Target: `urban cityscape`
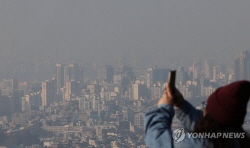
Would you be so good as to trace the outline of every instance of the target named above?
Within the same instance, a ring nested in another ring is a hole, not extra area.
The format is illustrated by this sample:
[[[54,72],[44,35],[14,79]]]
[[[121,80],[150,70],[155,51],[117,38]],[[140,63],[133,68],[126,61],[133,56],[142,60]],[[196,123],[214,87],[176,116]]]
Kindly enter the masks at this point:
[[[144,70],[140,71],[134,70],[130,65],[93,65],[97,76],[94,80],[85,75],[86,72],[84,67],[77,63],[57,63],[51,70],[53,72],[51,79],[40,81],[20,81],[16,79],[3,79],[1,82],[0,111],[0,145],[13,148],[39,148],[43,147],[54,148],[68,147],[119,148],[146,148],[144,140],[144,117],[147,112],[156,106],[157,101],[161,98],[167,81],[170,68],[158,68],[157,65],[150,65]],[[213,59],[194,60],[193,64],[188,67],[181,67],[177,69],[176,86],[187,100],[193,103],[197,109],[201,109],[202,101],[206,100],[209,95],[219,87],[235,81],[245,79],[250,81],[250,55],[248,50],[240,50],[233,60],[234,66],[230,68],[226,68],[213,62]],[[246,117],[244,126],[245,130],[250,131],[249,113]],[[176,117],[171,125],[173,129],[182,126]]]
[[[250,147],[250,106],[249,102],[250,90],[250,8],[250,1],[218,1],[214,0],[204,1],[197,0],[169,1],[138,0],[132,1],[116,0],[0,0],[0,148],[118,148],[193,147],[210,147],[231,148],[239,146],[246,148]],[[234,139],[219,137],[190,137],[196,134],[200,135],[204,133],[210,135],[226,134],[235,135]],[[242,138],[236,137],[238,133],[246,135]],[[175,85],[168,79],[175,78]]]

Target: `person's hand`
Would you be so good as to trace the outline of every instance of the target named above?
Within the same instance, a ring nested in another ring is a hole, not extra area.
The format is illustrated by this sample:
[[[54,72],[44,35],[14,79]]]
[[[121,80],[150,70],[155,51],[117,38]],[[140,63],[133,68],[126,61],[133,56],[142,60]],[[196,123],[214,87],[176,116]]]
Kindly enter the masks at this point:
[[[171,95],[167,95],[169,94],[168,91],[169,90],[165,90],[162,96],[162,97],[158,102],[158,106],[160,106],[162,104],[168,104],[172,106],[174,106],[174,104],[173,99]]]
[[[161,99],[158,102],[158,106],[162,104],[168,104],[174,106],[178,108],[184,101],[184,99],[182,95],[179,91],[179,90],[175,88],[175,92],[173,95],[171,92],[169,84],[168,85],[167,83],[166,88]]]

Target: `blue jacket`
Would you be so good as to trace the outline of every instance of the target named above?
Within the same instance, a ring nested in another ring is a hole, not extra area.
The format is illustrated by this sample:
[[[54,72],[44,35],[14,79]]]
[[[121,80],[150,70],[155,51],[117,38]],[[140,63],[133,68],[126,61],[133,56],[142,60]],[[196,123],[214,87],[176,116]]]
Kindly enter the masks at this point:
[[[202,111],[198,110],[197,110],[190,104],[186,101],[179,107],[181,108],[177,109],[174,109],[174,107],[170,105],[166,104],[163,104],[147,113],[145,116],[145,139],[146,145],[150,147],[151,148],[202,148],[213,147],[211,143],[209,143],[207,139],[199,138],[201,139],[195,138],[189,138],[188,133],[184,133],[185,137],[183,140],[177,143],[173,141],[171,127],[173,117],[176,112],[176,114],[177,118],[181,121],[183,126],[188,132],[192,132],[197,121],[202,117],[203,113]]]

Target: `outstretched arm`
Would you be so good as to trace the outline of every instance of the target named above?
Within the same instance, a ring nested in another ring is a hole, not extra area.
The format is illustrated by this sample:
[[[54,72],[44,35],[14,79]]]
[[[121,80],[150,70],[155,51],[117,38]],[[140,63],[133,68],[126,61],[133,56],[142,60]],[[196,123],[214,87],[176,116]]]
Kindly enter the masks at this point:
[[[199,147],[197,148],[202,147],[203,143],[202,140],[198,139],[187,138],[185,139],[181,142],[177,144],[177,143],[173,142],[171,127],[172,121],[175,111],[173,106],[180,108],[176,111],[178,112],[180,116],[182,121],[185,121],[186,125],[187,126],[192,124],[187,124],[188,122],[193,123],[195,123],[190,121],[195,121],[195,116],[196,112],[198,115],[201,114],[195,111],[197,111],[188,102],[184,101],[184,99],[180,93],[176,88],[176,90],[174,95],[173,96],[169,90],[170,89],[166,89],[162,97],[159,101],[158,104],[158,108],[152,110],[145,115],[145,141],[147,145],[151,148],[173,148],[177,146],[178,147],[187,147],[191,146],[194,148]],[[192,112],[191,114],[185,112]],[[166,87],[169,88],[169,85]]]
[[[150,147],[151,148],[172,148],[173,146],[172,134],[171,129],[172,118],[173,118],[175,112],[173,106],[166,104],[160,104],[157,109],[152,110],[145,115],[145,139],[146,145]]]
[[[189,102],[185,101],[175,110],[176,112],[176,116],[181,122],[183,126],[187,131],[192,132],[193,132],[194,128],[195,125],[198,120],[202,117],[203,113],[201,110],[198,110],[193,107]]]

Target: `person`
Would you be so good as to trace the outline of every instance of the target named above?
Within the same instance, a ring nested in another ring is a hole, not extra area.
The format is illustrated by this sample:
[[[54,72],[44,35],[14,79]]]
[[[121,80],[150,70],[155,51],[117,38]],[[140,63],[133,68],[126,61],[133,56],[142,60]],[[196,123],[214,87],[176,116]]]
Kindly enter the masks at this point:
[[[209,147],[218,148],[250,148],[250,140],[248,135],[242,128],[247,109],[247,104],[250,97],[250,81],[238,81],[219,88],[209,96],[206,107],[204,111],[195,109],[189,102],[185,100],[179,91],[175,88],[174,94],[171,93],[169,85],[167,83],[166,89],[162,97],[158,102],[158,107],[148,112],[145,116],[145,142],[148,147],[153,148],[173,148],[177,147],[184,148],[211,148]],[[185,130],[185,132],[180,131],[177,140],[173,140],[178,132],[173,134],[171,130],[171,125],[173,117],[176,113],[176,116],[181,122]],[[191,133],[204,134],[205,133],[207,137],[198,137],[190,136]],[[241,136],[225,136],[233,133]]]

